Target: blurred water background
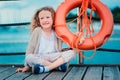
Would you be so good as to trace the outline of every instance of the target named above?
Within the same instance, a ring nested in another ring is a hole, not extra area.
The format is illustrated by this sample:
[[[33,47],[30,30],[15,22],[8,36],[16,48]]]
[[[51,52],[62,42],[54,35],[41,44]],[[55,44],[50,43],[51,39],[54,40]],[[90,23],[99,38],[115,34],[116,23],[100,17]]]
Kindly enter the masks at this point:
[[[0,10],[1,8],[0,15],[0,64],[23,64],[24,62],[25,54],[24,56],[27,46],[28,42],[30,38],[30,33],[29,24],[35,11],[39,8],[43,6],[53,6],[56,10],[63,0],[35,0],[37,1],[29,0],[21,0],[19,1],[0,1]],[[109,40],[103,45],[99,48],[106,49],[108,49],[108,51],[104,51],[98,50],[93,58],[89,60],[85,59],[83,59],[83,63],[86,64],[120,64],[120,58],[119,60],[120,54],[120,23],[118,22],[114,24],[114,27],[113,32]],[[119,9],[120,6],[117,6],[117,5],[120,1],[118,3],[118,0],[111,1],[107,0],[100,0],[103,1],[111,10],[115,8],[115,5],[109,5],[112,4],[114,2]],[[93,23],[95,31],[96,32],[98,32],[100,28],[101,23],[100,22],[95,20]],[[75,32],[76,30],[76,23],[71,23],[69,26],[70,31]],[[78,53],[75,58],[71,61],[71,64],[78,64],[79,62],[78,57]],[[87,51],[83,51],[84,55],[89,56],[93,54],[94,50],[91,50]],[[77,9],[75,9],[70,12],[71,13],[75,15],[77,14]],[[52,5],[52,2],[57,3],[54,5]],[[65,47],[68,45],[63,44],[63,47]],[[15,24],[17,25],[14,25]],[[6,54],[8,55],[5,55]],[[12,54],[14,55],[11,55]],[[19,54],[21,55],[18,55]]]

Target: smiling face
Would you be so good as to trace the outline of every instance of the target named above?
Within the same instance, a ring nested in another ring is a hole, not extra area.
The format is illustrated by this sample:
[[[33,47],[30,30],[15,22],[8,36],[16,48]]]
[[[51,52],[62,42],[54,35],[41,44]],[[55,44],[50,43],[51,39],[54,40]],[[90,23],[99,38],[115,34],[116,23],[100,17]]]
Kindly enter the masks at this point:
[[[39,14],[38,17],[39,15],[39,19],[41,27],[45,30],[46,29],[52,29],[53,24],[53,20],[51,12],[46,10],[42,10]]]

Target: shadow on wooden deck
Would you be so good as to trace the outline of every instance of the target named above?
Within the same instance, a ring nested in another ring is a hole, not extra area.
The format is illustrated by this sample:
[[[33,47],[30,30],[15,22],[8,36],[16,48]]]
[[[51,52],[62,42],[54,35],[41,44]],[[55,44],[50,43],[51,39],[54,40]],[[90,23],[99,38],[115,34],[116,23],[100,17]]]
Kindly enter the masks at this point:
[[[32,74],[31,72],[21,73],[16,73],[15,70],[19,67],[17,66],[0,66],[0,80],[120,80],[120,72],[119,68],[120,66],[116,65],[112,66],[108,65],[109,66],[93,65],[70,65],[69,69],[65,72],[56,71],[52,71],[48,73],[36,74]]]

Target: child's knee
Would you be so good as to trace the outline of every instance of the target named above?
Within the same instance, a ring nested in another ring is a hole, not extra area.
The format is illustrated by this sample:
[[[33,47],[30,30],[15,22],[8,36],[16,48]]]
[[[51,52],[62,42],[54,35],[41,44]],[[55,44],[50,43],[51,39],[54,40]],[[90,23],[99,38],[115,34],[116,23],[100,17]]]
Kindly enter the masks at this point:
[[[69,50],[69,52],[68,52],[72,58],[76,55],[74,51],[75,50]]]
[[[66,51],[62,53],[62,57],[63,57],[65,62],[68,62],[75,57],[75,52],[73,50],[70,50]]]

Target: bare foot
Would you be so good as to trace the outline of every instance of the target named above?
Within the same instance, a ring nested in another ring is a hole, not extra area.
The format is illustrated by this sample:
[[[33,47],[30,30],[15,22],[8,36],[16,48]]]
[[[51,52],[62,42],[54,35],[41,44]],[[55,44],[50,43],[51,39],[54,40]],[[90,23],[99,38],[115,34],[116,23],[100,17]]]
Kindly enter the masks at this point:
[[[19,68],[15,71],[18,72],[26,72],[31,68],[27,67],[23,67],[25,68]]]

